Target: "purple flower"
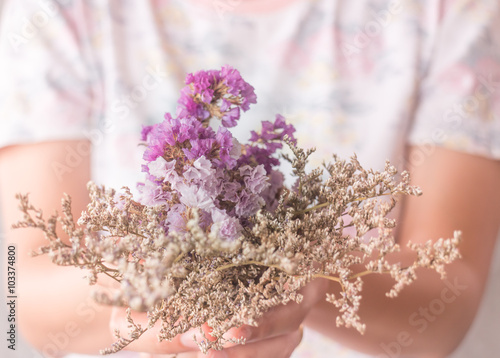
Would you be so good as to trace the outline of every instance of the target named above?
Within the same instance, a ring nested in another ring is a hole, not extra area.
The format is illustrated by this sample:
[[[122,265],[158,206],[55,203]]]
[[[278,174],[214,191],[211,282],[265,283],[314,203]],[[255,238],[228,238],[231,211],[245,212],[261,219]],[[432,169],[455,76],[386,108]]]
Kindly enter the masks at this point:
[[[234,127],[237,121],[240,117],[240,108],[244,111],[249,110],[249,105],[256,102],[256,97],[253,87],[243,80],[239,72],[235,69],[229,66],[223,66],[220,71],[199,71],[193,74],[188,75],[185,82],[186,86],[182,89],[176,113],[177,117],[194,117],[201,121],[208,119],[210,115],[209,106],[217,106],[221,114],[222,125],[226,127]]]
[[[146,141],[148,137],[148,135],[151,131],[153,129],[153,125],[149,126],[144,126],[143,124],[141,132],[141,141]]]
[[[239,201],[235,207],[235,212],[237,216],[242,217],[248,217],[257,213],[257,212],[265,203],[262,197],[256,194],[252,194],[245,190],[242,190],[239,197]]]
[[[159,157],[147,164],[148,173],[153,176],[157,178],[163,178],[166,176],[167,168],[167,162],[163,157]],[[175,159],[173,163],[175,167]]]
[[[232,140],[232,147],[229,153],[229,155],[231,158],[236,160],[237,159],[241,156],[242,150],[242,146],[237,139],[233,137]]]
[[[265,170],[263,165],[259,165],[253,169],[247,165],[247,166],[240,167],[240,173],[244,178],[245,187],[253,194],[259,194],[265,189],[269,186],[267,174]]]
[[[233,137],[230,131],[225,128],[221,126],[218,130],[216,137],[216,141],[219,146],[219,155],[221,164],[226,166],[230,169],[232,169],[236,163],[236,161],[233,155],[237,153],[232,152],[233,146],[234,144]]]
[[[191,148],[184,148],[183,151],[187,159],[190,160],[196,159],[202,157],[208,157],[210,154],[216,142],[212,137],[207,139],[199,139],[190,141]]]
[[[286,123],[284,117],[277,115],[274,121],[263,122],[261,132],[251,132],[250,144],[243,146],[233,137],[228,128],[236,126],[242,111],[247,111],[251,103],[256,103],[256,96],[253,87],[243,80],[239,72],[230,66],[223,66],[220,70],[200,71],[188,75],[179,99],[175,117],[167,113],[161,123],[142,127],[141,138],[146,144],[143,169],[147,177],[146,182],[138,186],[141,194],[141,202],[147,205],[171,204],[174,199],[176,204],[166,210],[164,225],[166,231],[186,232],[187,209],[198,209],[200,214],[200,226],[204,230],[210,230],[226,241],[234,241],[242,235],[244,226],[252,225],[249,218],[265,205],[268,210],[274,210],[278,204],[277,197],[283,184],[283,175],[272,168],[279,166],[279,159],[275,157],[276,151],[282,147],[285,134],[293,141],[294,127]],[[212,115],[220,118],[221,124],[216,132],[208,125]]]
[[[156,124],[152,126],[144,127],[141,134],[146,141],[147,147],[142,158],[147,161],[153,161],[160,156],[163,156],[165,152],[165,148],[167,144],[171,146],[175,144],[175,140],[172,136],[172,132],[173,118],[167,113],[163,122]]]
[[[172,206],[167,214],[166,223],[168,225],[169,231],[173,231],[177,232],[182,233],[187,231],[186,223],[185,214],[186,207],[181,204],[177,204]]]
[[[207,180],[215,174],[215,170],[212,168],[212,163],[203,156],[195,161],[183,174],[184,178],[188,181],[195,180]]]
[[[161,205],[167,204],[167,201],[171,200],[172,196],[172,193],[167,191],[163,191],[160,186],[156,183],[152,181],[147,180],[146,182],[141,184],[137,186],[138,190],[141,194],[139,201],[141,204],[150,206]]]
[[[203,210],[208,211],[215,207],[214,200],[207,191],[203,188],[197,185],[191,185],[184,183],[180,183],[177,187],[178,191],[180,194],[179,199],[181,203],[188,207],[194,208],[198,208]]]
[[[232,95],[236,97],[241,97],[240,106],[243,111],[247,111],[249,109],[249,105],[256,102],[256,96],[253,87],[243,80],[238,70],[235,69],[230,66],[226,65],[221,68],[220,75],[223,79],[224,83],[228,88],[227,92]]]
[[[213,225],[213,229],[218,228],[218,233],[221,238],[225,240],[232,241],[238,239],[241,235],[242,229],[243,229],[238,219],[232,217],[228,217],[227,219],[221,222],[217,223],[219,225]]]
[[[285,118],[281,115],[277,113],[274,123],[269,121],[263,121],[261,133],[259,134],[252,130],[250,141],[255,142],[261,141],[267,145],[269,149],[275,150],[282,147],[283,140],[285,135],[289,137],[292,141],[292,142],[296,143],[293,133],[295,132],[295,128],[290,124],[286,124]]]
[[[222,185],[223,200],[233,202],[238,202],[239,200],[238,192],[239,192],[241,188],[241,184],[231,181],[224,181]]]
[[[191,94],[188,92],[178,100],[179,105],[176,112],[177,117],[194,117],[200,120],[204,120],[209,118],[210,114],[203,104],[195,101]]]
[[[223,126],[227,128],[236,126],[237,125],[237,121],[240,117],[240,111],[238,107],[234,107],[226,111],[223,115],[221,119],[222,123]]]
[[[142,140],[146,141],[147,147],[143,155],[143,159],[148,162],[155,160],[158,156],[163,156],[164,152],[165,141],[162,138],[161,134],[158,134],[158,128],[161,124],[157,124],[150,126],[144,126],[141,132],[141,136]]]
[[[261,148],[257,146],[248,146],[246,149],[246,153],[239,158],[237,165],[240,166],[247,164],[256,163],[263,165],[267,173],[271,172],[273,167],[280,165],[280,160],[272,156],[275,153],[270,151],[266,148]]]
[[[177,182],[180,178],[175,170],[176,168],[176,160],[174,160],[167,162],[163,157],[159,157],[147,165],[149,172],[149,174],[159,179],[163,179],[169,182]]]
[[[168,116],[162,124],[162,134],[165,135],[165,139],[168,144],[172,146],[178,143],[183,143],[188,140],[193,140],[198,138],[199,131],[202,129],[201,123],[197,119],[193,117],[183,117],[173,118]]]
[[[231,103],[226,98],[222,98],[219,107],[221,112],[225,112],[229,110],[231,106]]]
[[[278,205],[279,201],[278,194],[283,186],[284,181],[284,177],[282,173],[273,169],[269,175],[269,186],[260,194],[264,200],[266,204],[266,209],[272,212],[275,210]]]
[[[233,241],[240,237],[243,229],[240,222],[238,218],[232,217],[227,214],[225,210],[213,209],[211,213],[213,224],[211,230],[211,232],[216,234],[224,240]]]
[[[285,135],[289,137],[291,141],[295,143],[296,141],[293,135],[295,128],[291,125],[286,124],[285,118],[278,114],[275,119],[274,123],[269,121],[262,121],[262,129],[260,133],[252,131],[250,141],[254,144],[246,146],[246,152],[238,161],[239,166],[256,162],[265,166],[267,174],[271,172],[273,167],[278,166],[280,163],[278,159],[273,156],[277,150],[282,148]]]
[[[213,98],[213,94],[214,92],[212,89],[208,88],[209,89],[205,89],[201,94],[201,98],[202,102],[206,103],[210,103],[211,102]]]
[[[164,153],[164,149],[162,145],[156,144],[158,145],[152,145],[147,147],[143,155],[143,159],[148,162],[153,161],[157,158],[162,156]]]

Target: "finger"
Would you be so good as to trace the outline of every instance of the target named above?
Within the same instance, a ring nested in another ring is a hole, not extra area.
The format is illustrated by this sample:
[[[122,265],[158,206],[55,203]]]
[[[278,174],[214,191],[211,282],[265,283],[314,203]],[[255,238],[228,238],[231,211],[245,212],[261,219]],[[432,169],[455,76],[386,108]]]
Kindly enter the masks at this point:
[[[263,358],[289,358],[301,341],[303,333],[302,327],[300,325],[299,329],[287,334],[267,339],[252,343],[226,348],[221,351],[210,351],[208,355],[198,354],[198,358],[252,358],[256,357]]]
[[[189,353],[185,353],[171,354],[163,355],[144,353],[140,353],[139,358],[197,358],[199,357],[197,352],[187,352]],[[208,356],[204,355],[203,358],[207,357]]]
[[[196,352],[194,352],[182,353],[178,354],[175,358],[197,358],[201,357],[203,358],[207,358],[207,355],[204,354],[200,351]]]
[[[247,342],[252,342],[278,336],[287,334],[298,329],[313,306],[319,301],[319,297],[324,297],[325,282],[321,280],[314,280],[300,291],[303,295],[303,299],[301,303],[291,302],[285,305],[280,305],[273,308],[264,314],[257,322],[257,327],[247,325],[237,328],[232,329],[224,336],[228,338],[245,338]],[[234,344],[228,344],[227,347],[234,346]]]
[[[198,329],[193,329],[187,332],[183,335],[178,335],[170,341],[158,341],[158,336],[161,324],[158,322],[155,326],[144,333],[139,338],[128,345],[125,350],[140,352],[146,352],[155,355],[166,355],[187,352],[195,352],[200,350],[194,341],[191,342],[193,336],[196,336],[199,342],[201,339],[201,335]],[[117,328],[123,337],[127,338],[131,329],[127,320],[126,310],[121,307],[115,307],[112,311],[110,322],[110,327],[113,332]],[[135,324],[147,327],[148,323],[147,313],[132,311],[131,315]],[[188,337],[191,339],[186,339]]]

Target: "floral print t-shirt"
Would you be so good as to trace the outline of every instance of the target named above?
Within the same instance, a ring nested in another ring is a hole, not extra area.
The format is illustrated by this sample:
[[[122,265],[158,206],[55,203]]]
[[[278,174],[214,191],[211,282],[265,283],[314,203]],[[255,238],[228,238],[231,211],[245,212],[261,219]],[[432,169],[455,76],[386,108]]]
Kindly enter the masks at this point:
[[[92,175],[94,181],[113,187],[134,186],[140,179],[141,149],[138,145],[141,125],[162,121],[164,112],[175,112],[176,102],[185,74],[202,69],[213,69],[228,64],[238,69],[244,78],[255,87],[259,102],[242,117],[235,134],[242,142],[249,138],[250,130],[258,128],[261,120],[269,120],[280,112],[296,127],[299,144],[304,147],[317,147],[312,164],[319,164],[334,153],[347,158],[355,152],[363,166],[381,169],[388,158],[399,167],[415,165],[426,155],[425,147],[438,146],[496,159],[500,159],[500,3],[494,0],[143,0],[7,0],[0,21],[0,146],[47,141],[88,138],[92,145]],[[498,303],[492,298],[500,295],[500,268],[493,266],[483,306],[470,332],[455,357],[467,357],[472,351],[488,358],[500,349],[498,337],[500,316]],[[303,341],[293,358],[334,357],[363,357],[311,331],[306,331]],[[421,154],[405,162],[404,148],[408,144],[423,145]]]

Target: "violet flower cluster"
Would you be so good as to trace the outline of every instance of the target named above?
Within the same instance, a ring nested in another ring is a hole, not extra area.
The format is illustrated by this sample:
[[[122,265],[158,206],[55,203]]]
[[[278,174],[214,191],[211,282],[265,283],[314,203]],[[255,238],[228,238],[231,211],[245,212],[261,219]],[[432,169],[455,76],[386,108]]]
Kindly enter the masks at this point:
[[[175,117],[167,113],[163,122],[142,128],[142,139],[146,144],[143,169],[147,176],[145,183],[138,186],[142,194],[140,202],[145,205],[164,205],[164,234],[174,231],[182,233],[188,231],[186,224],[189,220],[193,209],[199,210],[200,227],[213,233],[229,244],[242,235],[243,225],[248,225],[248,218],[264,207],[271,211],[277,204],[277,195],[283,184],[283,175],[275,169],[280,163],[274,154],[282,147],[285,136],[293,141],[294,127],[286,123],[284,117],[277,115],[274,122],[263,121],[261,134],[253,131],[248,145],[241,145],[228,129],[237,125],[241,111],[247,111],[251,103],[257,103],[253,87],[244,81],[238,71],[225,65],[221,70],[202,71],[186,76],[186,86],[182,89]],[[208,124],[212,118],[220,118],[220,125],[216,131]]]

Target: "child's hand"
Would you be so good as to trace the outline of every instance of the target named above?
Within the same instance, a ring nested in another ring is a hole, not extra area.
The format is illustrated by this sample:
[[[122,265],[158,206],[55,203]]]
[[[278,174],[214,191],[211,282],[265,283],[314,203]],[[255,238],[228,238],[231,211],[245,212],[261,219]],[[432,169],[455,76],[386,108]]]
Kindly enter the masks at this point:
[[[327,285],[326,280],[317,279],[306,286],[301,292],[304,297],[300,304],[292,302],[284,306],[275,307],[266,313],[259,321],[258,327],[246,326],[230,330],[227,334],[235,338],[246,338],[247,342],[243,345],[229,345],[222,351],[209,351],[207,356],[201,352],[193,339],[193,335],[200,336],[197,328],[175,337],[171,342],[166,341],[158,342],[157,335],[160,324],[144,333],[140,338],[129,345],[124,349],[148,353],[143,357],[154,357],[164,355],[180,353],[177,357],[182,358],[196,357],[211,358],[255,357],[264,358],[288,358],[299,344],[302,338],[302,323],[314,305],[324,298]],[[124,308],[114,308],[110,326],[112,330],[117,329],[125,336],[129,330]],[[132,316],[135,322],[143,326],[147,326],[147,314],[140,312],[132,312]],[[203,329],[207,332],[209,328],[204,326]]]

